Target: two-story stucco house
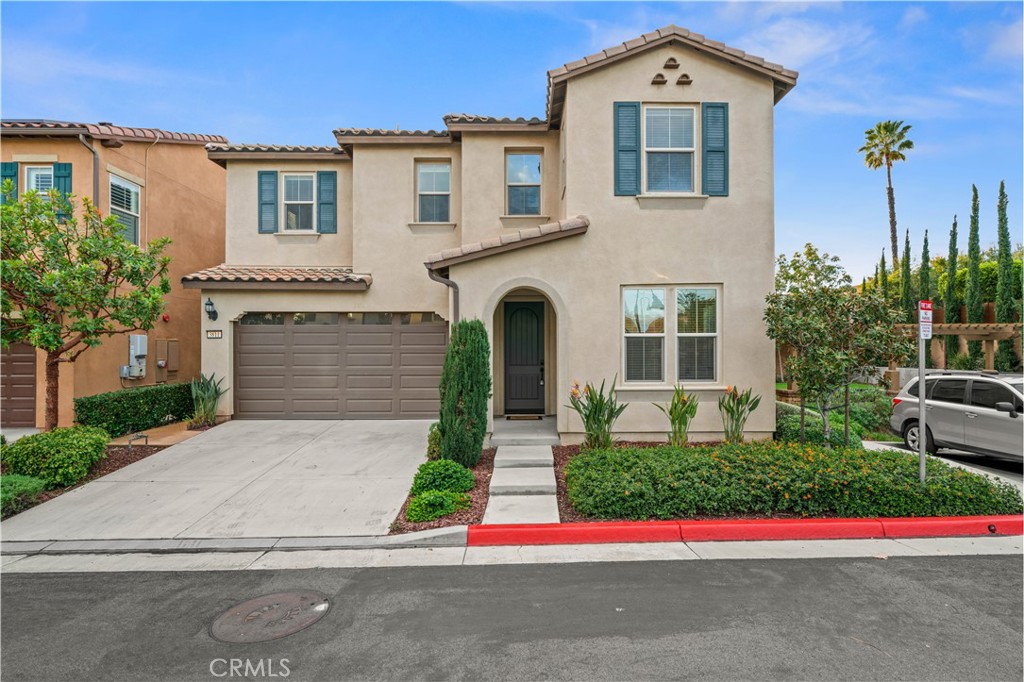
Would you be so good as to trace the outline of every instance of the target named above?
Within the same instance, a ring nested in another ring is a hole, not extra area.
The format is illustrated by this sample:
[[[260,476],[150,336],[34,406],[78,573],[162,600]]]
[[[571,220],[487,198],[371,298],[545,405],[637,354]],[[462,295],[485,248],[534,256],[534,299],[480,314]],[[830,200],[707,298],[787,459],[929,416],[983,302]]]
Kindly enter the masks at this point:
[[[618,399],[631,403],[616,425],[618,438],[663,439],[668,423],[651,402],[667,402],[679,382],[702,398],[692,435],[696,439],[719,439],[723,430],[715,401],[731,383],[770,398],[774,390],[773,349],[762,324],[763,297],[772,289],[774,268],[773,107],[796,83],[797,73],[672,25],[549,72],[546,120],[448,115],[444,131],[336,129],[337,147],[209,146],[209,157],[228,169],[226,263],[184,278],[216,309],[216,319],[204,319],[203,371],[228,378],[222,412],[238,418],[435,418],[437,387],[449,322],[479,317],[490,331],[493,356],[493,419],[532,414],[549,416],[565,443],[581,439],[582,423],[565,404],[572,381],[617,381]],[[767,436],[774,428],[774,410],[762,408],[747,423],[748,436]]]
[[[79,199],[89,198],[104,216],[114,216],[124,225],[124,236],[138,246],[168,236],[172,291],[165,298],[165,312],[150,331],[136,333],[147,340],[145,365],[130,352],[128,335],[113,335],[81,355],[76,362],[61,365],[59,391],[59,426],[68,426],[74,421],[73,398],[155,383],[189,381],[200,373],[200,325],[199,292],[182,289],[179,277],[224,261],[224,201],[225,171],[207,158],[206,144],[228,142],[220,136],[121,126],[105,123],[85,123],[44,120],[4,120],[0,125],[2,180],[11,181],[17,194],[54,189]],[[0,424],[5,427],[42,427],[45,422],[45,355],[27,344],[15,344],[0,351],[3,401]],[[135,361],[139,368],[131,378],[122,379],[120,368]]]

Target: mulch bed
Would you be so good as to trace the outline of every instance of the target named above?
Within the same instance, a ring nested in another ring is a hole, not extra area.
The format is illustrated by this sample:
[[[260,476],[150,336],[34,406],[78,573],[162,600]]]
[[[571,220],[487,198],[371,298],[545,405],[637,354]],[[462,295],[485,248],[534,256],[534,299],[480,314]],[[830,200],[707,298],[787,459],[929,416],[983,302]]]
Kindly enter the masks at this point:
[[[44,491],[37,495],[33,503],[27,509],[55,498],[88,482],[114,472],[133,463],[146,458],[163,450],[165,446],[134,445],[129,449],[126,445],[107,446],[106,457],[93,465],[86,477],[74,485],[63,488],[58,488]],[[7,473],[5,466],[2,473]]]
[[[473,525],[482,523],[489,497],[489,488],[492,474],[496,447],[482,450],[480,459],[476,466],[472,468],[475,479],[475,485],[469,493],[471,500],[470,507],[447,516],[432,521],[412,523],[406,520],[405,515],[411,497],[407,497],[390,528],[390,534],[394,535],[413,532],[460,525]]]

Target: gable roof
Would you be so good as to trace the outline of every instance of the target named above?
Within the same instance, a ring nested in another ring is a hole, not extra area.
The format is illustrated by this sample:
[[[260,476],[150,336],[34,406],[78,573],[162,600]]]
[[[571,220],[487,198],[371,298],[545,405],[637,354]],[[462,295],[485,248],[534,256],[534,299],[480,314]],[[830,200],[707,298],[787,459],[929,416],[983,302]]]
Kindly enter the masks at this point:
[[[152,128],[142,128],[118,126],[108,122],[94,123],[84,123],[35,119],[5,119],[0,122],[0,134],[14,136],[45,136],[56,137],[84,135],[103,141],[119,142],[123,141],[166,142],[188,144],[227,144],[227,138],[217,135],[175,132]]]
[[[256,288],[292,290],[297,289],[319,289],[366,290],[372,283],[372,275],[355,273],[348,267],[314,266],[280,266],[234,265],[223,264],[181,277],[183,288],[222,289],[233,289]]]
[[[424,263],[427,268],[434,271],[454,265],[484,258],[501,253],[585,233],[590,225],[589,219],[582,214],[573,217],[527,229],[520,230],[514,233],[500,235],[483,241],[466,244],[431,255]]]
[[[560,124],[565,95],[566,83],[569,79],[606,66],[654,48],[666,45],[680,45],[691,48],[772,78],[775,88],[775,102],[780,101],[796,84],[799,73],[750,54],[675,25],[670,25],[595,54],[566,64],[548,72],[547,117],[551,128],[557,128]]]
[[[332,159],[351,160],[350,154],[338,146],[278,145],[254,144],[207,144],[206,149],[208,158],[225,167],[228,160],[263,160],[268,159],[291,160],[328,160]]]

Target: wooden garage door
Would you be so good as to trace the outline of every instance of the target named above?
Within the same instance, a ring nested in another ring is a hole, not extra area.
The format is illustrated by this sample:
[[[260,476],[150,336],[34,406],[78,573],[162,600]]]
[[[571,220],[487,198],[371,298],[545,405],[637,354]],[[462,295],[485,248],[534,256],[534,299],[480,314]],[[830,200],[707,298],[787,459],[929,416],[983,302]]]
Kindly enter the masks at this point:
[[[11,427],[35,426],[36,357],[34,348],[26,344],[13,344],[8,348],[0,350],[0,375],[0,425]]]
[[[438,388],[447,340],[447,323],[430,313],[249,313],[240,320],[235,329],[235,413],[237,418],[314,419],[409,419],[436,418],[439,409]]]

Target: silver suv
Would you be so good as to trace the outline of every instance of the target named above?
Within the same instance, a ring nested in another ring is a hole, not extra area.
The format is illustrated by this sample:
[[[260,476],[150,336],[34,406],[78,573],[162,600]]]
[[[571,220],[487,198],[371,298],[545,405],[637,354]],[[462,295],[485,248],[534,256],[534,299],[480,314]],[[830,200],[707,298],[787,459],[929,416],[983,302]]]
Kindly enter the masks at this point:
[[[1024,409],[1024,377],[1017,375],[998,375],[994,373],[958,371],[930,372],[926,377],[927,432],[926,449],[933,454],[940,448],[951,448],[978,454],[1024,460],[1024,420],[1020,416]],[[918,379],[914,378],[892,399],[893,411],[890,421],[892,428],[903,436],[905,444],[916,452],[919,446],[919,402]]]

